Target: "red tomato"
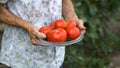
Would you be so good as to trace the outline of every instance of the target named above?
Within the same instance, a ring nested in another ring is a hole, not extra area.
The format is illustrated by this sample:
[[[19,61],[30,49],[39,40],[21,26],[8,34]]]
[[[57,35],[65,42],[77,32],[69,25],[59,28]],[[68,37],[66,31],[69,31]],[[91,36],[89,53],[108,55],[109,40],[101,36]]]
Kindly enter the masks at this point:
[[[39,31],[40,32],[44,33],[45,35],[49,34],[47,33],[52,30],[51,27],[47,26],[44,26],[40,28]]]
[[[59,19],[55,21],[55,28],[63,28],[63,29],[67,27],[67,23],[62,19]]]
[[[53,29],[55,28],[55,22],[52,22],[48,25]]]
[[[47,38],[47,40],[51,42],[65,42],[67,38],[67,34],[65,30],[61,28],[57,28],[52,30],[48,33]]]
[[[68,38],[72,40],[73,40],[79,37],[80,33],[80,32],[79,28],[75,27],[70,27],[72,28],[67,28],[66,30]]]
[[[76,27],[76,25],[77,25],[75,21],[71,20],[69,20],[68,23],[67,28]]]

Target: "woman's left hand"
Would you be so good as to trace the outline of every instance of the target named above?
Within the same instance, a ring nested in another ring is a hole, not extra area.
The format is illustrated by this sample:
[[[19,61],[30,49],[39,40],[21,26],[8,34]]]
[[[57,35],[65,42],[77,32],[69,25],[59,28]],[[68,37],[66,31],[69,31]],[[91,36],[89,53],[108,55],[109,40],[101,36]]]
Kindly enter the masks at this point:
[[[77,22],[76,23],[78,27],[83,33],[84,35],[86,32],[86,26],[85,28],[83,20],[79,19],[73,21]]]

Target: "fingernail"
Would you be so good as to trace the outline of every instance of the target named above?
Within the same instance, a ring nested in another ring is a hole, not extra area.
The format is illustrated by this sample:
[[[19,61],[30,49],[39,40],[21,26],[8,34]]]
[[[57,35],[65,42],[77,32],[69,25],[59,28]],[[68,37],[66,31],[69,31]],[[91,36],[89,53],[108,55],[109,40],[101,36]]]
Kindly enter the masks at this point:
[[[80,29],[86,30],[86,27],[81,27]]]
[[[41,34],[43,38],[46,38],[46,35],[42,33],[43,34]]]

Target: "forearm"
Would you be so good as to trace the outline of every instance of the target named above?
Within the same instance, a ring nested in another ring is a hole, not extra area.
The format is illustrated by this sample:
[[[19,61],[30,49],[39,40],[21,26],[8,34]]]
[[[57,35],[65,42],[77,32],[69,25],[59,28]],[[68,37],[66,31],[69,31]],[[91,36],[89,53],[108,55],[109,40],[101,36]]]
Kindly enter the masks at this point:
[[[74,7],[71,0],[62,0],[62,12],[64,19],[68,21],[69,20],[73,20],[71,19],[75,20],[78,19],[78,18],[75,12]]]
[[[20,27],[24,29],[27,29],[30,24],[18,17],[6,9],[7,8],[2,5],[4,4],[0,4],[0,21],[1,21],[7,24],[15,26]]]

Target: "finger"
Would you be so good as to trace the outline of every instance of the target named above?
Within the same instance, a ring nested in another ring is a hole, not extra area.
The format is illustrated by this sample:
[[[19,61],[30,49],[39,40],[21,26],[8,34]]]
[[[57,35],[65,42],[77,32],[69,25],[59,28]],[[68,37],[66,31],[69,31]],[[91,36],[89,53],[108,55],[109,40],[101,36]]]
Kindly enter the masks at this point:
[[[46,35],[43,33],[38,32],[37,34],[36,34],[38,38],[46,38]]]
[[[31,41],[31,44],[36,45],[37,45],[37,43],[33,38],[29,41]]]
[[[46,38],[46,35],[43,33],[38,32],[40,31],[36,31],[32,33],[32,36],[36,36],[36,38],[39,38],[37,39],[42,38]]]
[[[30,34],[30,39],[35,39],[36,37],[36,35]]]
[[[84,25],[83,20],[76,20],[78,28],[80,28],[80,30],[86,30],[86,27]]]
[[[77,26],[81,29],[79,30],[86,30],[86,27],[81,24],[80,24]]]
[[[35,39],[31,39],[31,44],[32,44],[36,46],[40,46],[41,44],[41,42],[39,40]]]
[[[35,40],[37,45],[42,45],[42,42],[40,40],[36,39]]]
[[[83,25],[84,24],[83,20],[79,20],[81,19],[77,20],[76,19],[77,24],[79,24]]]
[[[84,24],[83,20],[79,20],[79,25],[78,23],[79,28],[85,30],[86,28],[84,25]]]
[[[86,31],[85,29],[84,31],[83,29],[82,34],[85,35]]]

